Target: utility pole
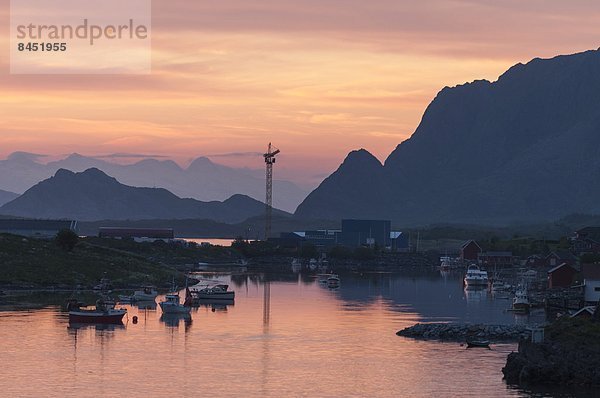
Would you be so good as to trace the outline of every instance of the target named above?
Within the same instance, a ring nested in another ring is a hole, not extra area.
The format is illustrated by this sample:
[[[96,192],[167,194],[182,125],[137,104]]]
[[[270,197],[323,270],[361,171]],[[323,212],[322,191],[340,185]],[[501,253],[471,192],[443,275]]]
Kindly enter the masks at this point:
[[[276,161],[276,155],[280,153],[280,150],[274,147],[269,143],[267,152],[263,156],[265,160],[266,166],[266,200],[265,229],[265,241],[269,239],[271,232],[272,208],[272,195],[273,173],[273,166]]]

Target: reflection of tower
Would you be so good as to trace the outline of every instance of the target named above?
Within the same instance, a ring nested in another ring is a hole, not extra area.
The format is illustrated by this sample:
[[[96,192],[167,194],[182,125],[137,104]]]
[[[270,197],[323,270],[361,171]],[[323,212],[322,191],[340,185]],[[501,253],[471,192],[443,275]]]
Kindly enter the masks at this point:
[[[269,239],[271,231],[272,207],[272,189],[273,169],[273,165],[276,160],[275,156],[281,151],[273,147],[271,143],[269,143],[267,153],[263,154],[265,160],[266,166],[266,201],[265,230],[265,240]]]
[[[270,282],[266,280],[266,276],[263,274],[263,294],[264,292],[263,301],[263,355],[262,362],[261,393],[262,397],[268,395],[269,376],[270,360],[270,342],[269,333],[270,311]]]
[[[270,318],[270,282],[265,280],[264,284],[264,288],[263,309],[263,324],[266,328],[269,324]]]

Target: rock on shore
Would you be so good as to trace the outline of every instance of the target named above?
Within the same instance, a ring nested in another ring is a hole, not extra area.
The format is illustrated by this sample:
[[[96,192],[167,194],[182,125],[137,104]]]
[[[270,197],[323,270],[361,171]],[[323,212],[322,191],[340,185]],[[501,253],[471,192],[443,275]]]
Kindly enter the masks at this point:
[[[518,352],[509,354],[506,365],[502,370],[508,384],[531,385],[547,384],[554,385],[600,385],[600,324],[584,320],[561,320],[546,328],[546,341],[538,345],[525,340],[520,342]]]
[[[458,341],[464,341],[467,336],[475,337],[495,341],[515,341],[524,338],[528,338],[530,334],[523,325],[498,325],[476,324],[448,323],[428,323],[424,324],[420,323],[399,331],[396,334],[400,336],[422,339],[432,339]]]

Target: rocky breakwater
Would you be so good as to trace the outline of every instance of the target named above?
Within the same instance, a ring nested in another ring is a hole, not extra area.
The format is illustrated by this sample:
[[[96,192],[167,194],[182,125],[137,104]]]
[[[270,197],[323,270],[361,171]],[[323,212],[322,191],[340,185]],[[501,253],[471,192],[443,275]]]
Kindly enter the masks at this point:
[[[397,335],[407,337],[419,339],[431,339],[455,341],[465,341],[467,337],[471,338],[486,339],[492,341],[516,341],[525,338],[529,338],[530,334],[523,325],[498,325],[476,324],[448,323],[420,323],[397,332]]]
[[[509,354],[506,365],[502,370],[507,383],[526,386],[543,385],[600,385],[600,323],[588,320],[574,319],[562,319],[545,328],[545,342],[536,344],[525,340],[520,342],[518,352]]]

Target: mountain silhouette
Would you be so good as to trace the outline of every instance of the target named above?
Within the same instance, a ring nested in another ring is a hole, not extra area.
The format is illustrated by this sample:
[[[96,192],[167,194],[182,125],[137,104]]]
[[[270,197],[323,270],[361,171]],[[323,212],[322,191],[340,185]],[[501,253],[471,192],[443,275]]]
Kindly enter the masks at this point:
[[[391,219],[403,225],[446,222],[502,225],[517,222],[550,221],[572,213],[600,213],[600,182],[596,177],[600,171],[600,50],[548,59],[535,59],[526,64],[514,65],[495,82],[481,80],[441,90],[425,111],[421,123],[411,137],[399,145],[381,166],[364,150],[360,155],[350,154],[341,166],[304,200],[296,212],[296,216],[329,219],[362,217]]]
[[[5,215],[35,218],[69,218],[83,221],[106,220],[182,219],[206,219],[228,223],[237,223],[252,217],[264,214],[265,204],[244,195],[235,195],[222,202],[217,201],[203,202],[193,199],[183,199],[162,188],[141,188],[124,185],[114,178],[94,167],[83,172],[75,173],[65,169],[59,169],[54,176],[37,184],[12,201],[0,207],[0,214]],[[274,214],[281,215],[288,214],[274,209]]]
[[[15,152],[6,159],[0,161],[0,188],[13,192],[22,193],[39,182],[52,176],[61,168],[75,172],[79,172],[92,168],[96,168],[116,178],[124,184],[139,187],[159,187],[164,188],[181,197],[189,197],[204,201],[224,200],[236,194],[243,194],[262,201],[265,197],[264,170],[253,170],[229,167],[217,164],[205,157],[200,157],[192,161],[186,169],[171,160],[148,158],[140,160],[132,164],[119,164],[74,153],[61,160],[53,161],[46,164],[39,162],[44,156],[22,152]],[[274,180],[274,206],[293,212],[299,204],[310,191],[289,181],[281,180]],[[263,165],[262,159],[258,159],[257,165]]]

